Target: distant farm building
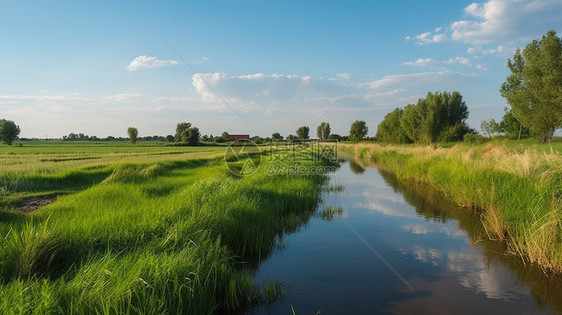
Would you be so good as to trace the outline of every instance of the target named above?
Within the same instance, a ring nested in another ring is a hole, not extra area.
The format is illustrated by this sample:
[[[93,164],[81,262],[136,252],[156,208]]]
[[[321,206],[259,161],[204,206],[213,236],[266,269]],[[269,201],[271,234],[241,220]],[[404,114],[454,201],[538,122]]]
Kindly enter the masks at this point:
[[[234,134],[229,135],[229,141],[244,140],[250,140],[250,136],[249,135],[245,135],[239,134],[241,135],[232,135]]]

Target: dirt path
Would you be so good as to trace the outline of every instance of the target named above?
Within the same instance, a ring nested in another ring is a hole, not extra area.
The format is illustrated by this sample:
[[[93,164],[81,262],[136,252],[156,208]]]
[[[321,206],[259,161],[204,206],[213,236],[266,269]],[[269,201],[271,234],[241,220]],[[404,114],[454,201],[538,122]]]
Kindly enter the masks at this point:
[[[18,205],[17,210],[18,210],[24,213],[29,213],[34,211],[44,206],[53,202],[58,198],[55,197],[52,197],[48,198],[40,198],[28,199],[23,201]]]

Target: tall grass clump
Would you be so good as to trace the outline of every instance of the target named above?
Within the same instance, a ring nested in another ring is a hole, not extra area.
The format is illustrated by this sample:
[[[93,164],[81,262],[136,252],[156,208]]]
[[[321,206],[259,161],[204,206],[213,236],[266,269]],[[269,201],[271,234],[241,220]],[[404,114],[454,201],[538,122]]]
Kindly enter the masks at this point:
[[[347,146],[341,145],[342,149],[356,156],[364,163],[373,163],[394,173],[400,179],[428,185],[441,192],[459,204],[479,214],[488,238],[502,240],[506,242],[511,252],[522,257],[525,262],[537,264],[547,271],[562,273],[562,174],[562,159],[559,152],[551,146],[526,144],[522,147],[511,142],[493,142],[479,145],[459,144],[447,149],[434,146],[426,147],[368,145]]]
[[[101,182],[75,194],[59,197],[57,201],[10,225],[9,231],[1,241],[3,245],[0,251],[0,313],[33,313],[37,310],[43,313],[114,314],[128,313],[191,314],[228,313],[241,311],[248,306],[273,300],[282,293],[278,282],[267,283],[263,289],[254,283],[249,267],[267,257],[276,247],[276,240],[298,229],[314,215],[327,175],[268,175],[267,162],[252,176],[238,177],[229,175],[222,160],[203,160],[159,161],[152,163],[120,163],[107,167],[111,170]]]

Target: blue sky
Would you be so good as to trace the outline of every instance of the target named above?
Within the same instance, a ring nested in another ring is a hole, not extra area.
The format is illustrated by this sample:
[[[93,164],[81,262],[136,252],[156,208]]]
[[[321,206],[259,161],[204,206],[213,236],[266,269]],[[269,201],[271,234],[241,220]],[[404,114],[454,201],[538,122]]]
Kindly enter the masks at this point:
[[[21,137],[61,137],[72,132],[100,136],[126,136],[127,126],[138,127],[140,136],[173,134],[177,123],[187,121],[200,128],[202,134],[239,133],[266,136],[278,131],[284,136],[294,133],[299,126],[308,125],[314,132],[319,121],[330,122],[333,133],[346,135],[353,120],[366,120],[372,137],[384,115],[394,109],[415,102],[429,91],[460,91],[469,108],[471,127],[478,128],[482,119],[501,118],[506,103],[498,91],[508,73],[506,63],[516,49],[554,29],[562,36],[562,2],[558,0],[414,1],[138,1],[1,1],[0,17],[0,117],[15,121],[22,129]],[[359,78],[380,58],[369,72]]]

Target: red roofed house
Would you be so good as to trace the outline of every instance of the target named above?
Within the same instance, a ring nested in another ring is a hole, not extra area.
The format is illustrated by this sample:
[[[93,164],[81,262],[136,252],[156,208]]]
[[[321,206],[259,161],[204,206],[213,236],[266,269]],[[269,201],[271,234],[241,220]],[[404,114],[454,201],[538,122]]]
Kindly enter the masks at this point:
[[[233,134],[229,135],[229,141],[244,140],[250,140],[250,136],[248,135],[234,135]]]

